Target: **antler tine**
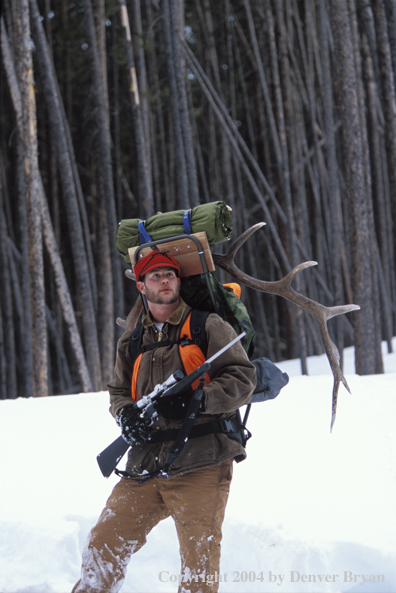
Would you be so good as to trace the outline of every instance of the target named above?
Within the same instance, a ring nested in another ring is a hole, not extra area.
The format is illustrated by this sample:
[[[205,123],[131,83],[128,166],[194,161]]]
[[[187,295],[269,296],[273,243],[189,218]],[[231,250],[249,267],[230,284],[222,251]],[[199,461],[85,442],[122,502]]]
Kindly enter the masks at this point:
[[[332,341],[328,332],[327,321],[332,318],[355,310],[359,310],[360,306],[352,304],[333,306],[328,307],[297,292],[291,287],[291,282],[296,274],[300,271],[313,265],[317,265],[317,262],[305,262],[295,267],[285,278],[279,281],[279,285],[283,289],[276,293],[284,297],[306,309],[315,319],[318,323],[325,348],[334,376],[338,376],[350,393],[350,389],[339,365],[340,357],[337,347]]]
[[[226,271],[247,286],[266,293],[275,294],[299,305],[308,311],[318,323],[328,360],[334,377],[332,407],[331,432],[335,421],[338,393],[340,381],[350,393],[349,387],[340,366],[340,357],[338,349],[331,339],[328,331],[327,322],[330,318],[360,309],[358,305],[351,304],[338,306],[327,307],[297,292],[292,288],[291,283],[295,276],[304,269],[317,265],[316,261],[308,261],[295,266],[282,280],[270,282],[257,279],[250,276],[239,269],[234,262],[235,253],[251,234],[264,225],[260,222],[244,232],[234,244],[226,255],[213,254],[214,263]]]
[[[237,238],[235,242],[230,246],[228,253],[223,256],[221,256],[231,261],[234,259],[236,253],[239,249],[254,232],[266,225],[266,222],[261,222],[254,225],[248,229],[241,235]]]

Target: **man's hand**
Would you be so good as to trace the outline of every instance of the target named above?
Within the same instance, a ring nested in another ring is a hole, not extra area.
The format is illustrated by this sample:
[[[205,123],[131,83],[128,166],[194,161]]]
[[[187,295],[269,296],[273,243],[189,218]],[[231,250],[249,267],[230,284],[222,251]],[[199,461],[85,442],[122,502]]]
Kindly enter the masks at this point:
[[[149,438],[150,430],[145,421],[141,416],[141,411],[132,404],[124,407],[116,417],[116,421],[122,432],[122,436],[127,443],[131,446],[145,443]]]
[[[186,389],[185,393],[180,394],[176,396],[166,397],[160,397],[153,402],[154,409],[162,416],[169,419],[179,419],[184,418],[188,408],[189,403],[193,393],[191,389]]]

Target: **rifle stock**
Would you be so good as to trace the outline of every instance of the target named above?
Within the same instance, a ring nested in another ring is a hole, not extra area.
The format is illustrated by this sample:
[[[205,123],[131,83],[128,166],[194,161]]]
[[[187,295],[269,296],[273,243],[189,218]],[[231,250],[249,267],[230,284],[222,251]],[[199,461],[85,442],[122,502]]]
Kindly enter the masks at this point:
[[[105,449],[101,453],[97,455],[97,461],[100,469],[104,477],[109,477],[114,470],[118,463],[122,458],[128,449],[130,445],[120,436],[114,441]]]

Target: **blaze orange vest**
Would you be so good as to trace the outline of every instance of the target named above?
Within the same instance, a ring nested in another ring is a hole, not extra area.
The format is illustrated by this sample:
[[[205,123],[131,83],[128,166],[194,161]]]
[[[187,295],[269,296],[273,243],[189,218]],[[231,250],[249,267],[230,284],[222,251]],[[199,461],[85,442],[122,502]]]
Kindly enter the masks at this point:
[[[206,359],[200,347],[193,342],[190,323],[191,319],[191,312],[190,312],[180,331],[180,336],[177,342],[179,345],[179,352],[183,367],[187,375],[204,363]],[[138,401],[137,384],[137,380],[142,354],[141,352],[135,360],[133,370],[131,388],[131,393],[133,400]],[[205,386],[210,380],[208,374],[206,372],[205,381]],[[195,389],[198,385],[199,379],[192,384],[192,388]],[[161,342],[158,342],[158,347],[161,347]]]

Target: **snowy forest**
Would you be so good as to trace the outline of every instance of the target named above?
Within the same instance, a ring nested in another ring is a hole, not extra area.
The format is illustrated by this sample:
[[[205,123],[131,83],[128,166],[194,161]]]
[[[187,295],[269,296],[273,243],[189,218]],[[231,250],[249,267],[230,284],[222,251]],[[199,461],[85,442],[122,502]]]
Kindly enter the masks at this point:
[[[123,330],[116,323],[116,317],[125,318],[138,295],[133,282],[124,275],[128,268],[114,245],[118,222],[222,200],[233,209],[234,239],[258,221],[267,223],[245,243],[235,258],[239,268],[256,279],[279,280],[301,261],[317,261],[318,265],[299,274],[294,284],[297,291],[327,306],[355,303],[361,310],[329,321],[329,331],[341,354],[345,346],[355,346],[355,365],[358,375],[383,373],[381,341],[387,341],[389,353],[396,330],[396,86],[396,0],[1,0],[0,131],[0,399],[100,391],[112,377],[116,343]],[[243,287],[242,295],[257,333],[256,355],[276,361],[312,356],[325,351],[317,324],[308,313],[284,299]],[[230,245],[213,245],[214,253],[225,253]],[[221,281],[232,281],[226,273],[215,271]]]

